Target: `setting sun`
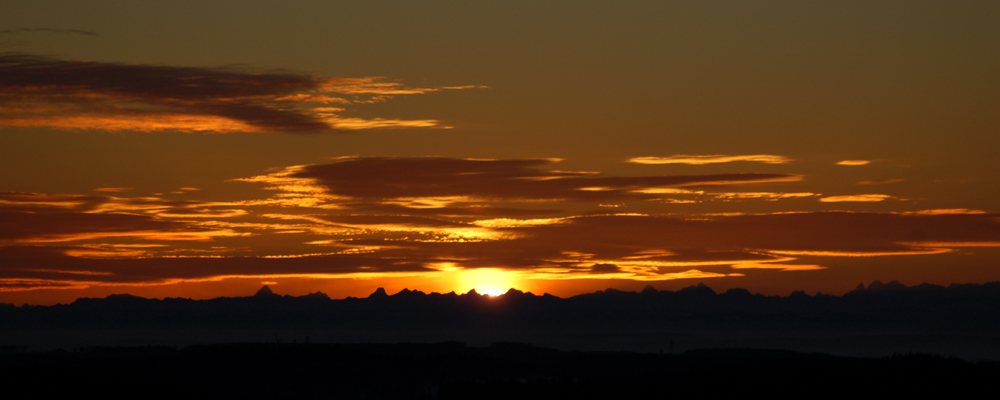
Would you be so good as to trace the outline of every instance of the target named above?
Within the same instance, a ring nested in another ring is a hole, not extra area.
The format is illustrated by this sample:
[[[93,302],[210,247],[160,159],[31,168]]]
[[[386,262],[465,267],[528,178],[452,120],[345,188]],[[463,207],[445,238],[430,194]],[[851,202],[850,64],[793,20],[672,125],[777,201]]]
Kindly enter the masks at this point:
[[[484,295],[497,296],[505,293],[511,288],[515,288],[516,274],[517,273],[500,269],[490,268],[482,268],[459,271],[456,283],[458,288],[457,292],[464,293],[474,289],[479,293]]]

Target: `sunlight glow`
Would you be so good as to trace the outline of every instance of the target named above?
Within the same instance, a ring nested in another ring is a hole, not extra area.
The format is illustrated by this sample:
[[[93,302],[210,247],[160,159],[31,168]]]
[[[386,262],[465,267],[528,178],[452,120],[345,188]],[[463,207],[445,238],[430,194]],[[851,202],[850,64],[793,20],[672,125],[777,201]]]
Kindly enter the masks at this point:
[[[505,293],[510,289],[514,287],[517,275],[516,272],[493,268],[481,268],[477,269],[467,269],[459,271],[456,283],[460,293],[464,293],[474,289],[479,293],[484,295],[497,296]]]

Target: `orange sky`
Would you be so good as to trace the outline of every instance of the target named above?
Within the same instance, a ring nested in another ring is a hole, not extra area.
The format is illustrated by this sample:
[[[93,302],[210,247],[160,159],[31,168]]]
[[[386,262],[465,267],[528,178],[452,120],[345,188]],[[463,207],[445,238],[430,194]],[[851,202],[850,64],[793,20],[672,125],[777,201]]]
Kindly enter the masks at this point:
[[[660,2],[507,2],[495,5],[460,2],[323,4],[250,2],[236,10],[222,2],[153,4],[41,1],[0,6],[0,201],[0,302],[46,304],[123,292],[150,297],[248,296],[265,283],[281,294],[327,293],[333,297],[366,296],[376,288],[495,293],[510,287],[565,296],[611,287],[675,289],[702,282],[718,290],[734,287],[783,296],[794,290],[840,294],[872,280],[946,284],[1000,280],[1000,223],[998,166],[1000,6],[993,2],[801,2],[664,4]]]

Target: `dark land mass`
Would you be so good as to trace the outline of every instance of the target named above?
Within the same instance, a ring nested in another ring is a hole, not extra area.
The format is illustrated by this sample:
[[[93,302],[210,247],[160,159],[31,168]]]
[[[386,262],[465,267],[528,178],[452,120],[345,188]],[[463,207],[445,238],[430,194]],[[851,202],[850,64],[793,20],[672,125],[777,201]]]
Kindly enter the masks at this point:
[[[431,344],[226,344],[189,346],[180,350],[167,347],[89,348],[74,352],[62,351],[0,355],[0,374],[10,387],[30,388],[31,397],[47,398],[62,395],[99,394],[101,398],[283,398],[391,399],[603,399],[659,397],[740,395],[750,394],[831,396],[909,396],[914,394],[941,393],[962,397],[990,393],[1000,370],[1000,364],[914,354],[868,359],[781,350],[709,349],[673,355],[620,352],[569,352],[512,343],[496,343],[488,347],[472,347],[456,342]]]
[[[68,350],[98,346],[159,346],[178,347],[223,343],[395,343],[402,342],[433,343],[459,341],[476,347],[498,342],[517,342],[561,350],[616,351],[675,354],[694,349],[715,348],[783,349],[855,357],[877,357],[918,352],[974,360],[1000,360],[1000,282],[943,286],[925,284],[909,288],[897,282],[875,283],[840,296],[796,292],[787,297],[755,295],[741,288],[719,293],[701,284],[673,292],[648,287],[640,292],[625,292],[612,289],[566,298],[513,291],[494,297],[476,294],[433,293],[405,290],[391,296],[380,289],[368,297],[333,300],[321,292],[299,297],[275,295],[267,286],[251,297],[198,300],[176,298],[148,299],[127,295],[113,295],[103,299],[81,298],[68,305],[42,306],[0,305],[0,351],[9,352]]]

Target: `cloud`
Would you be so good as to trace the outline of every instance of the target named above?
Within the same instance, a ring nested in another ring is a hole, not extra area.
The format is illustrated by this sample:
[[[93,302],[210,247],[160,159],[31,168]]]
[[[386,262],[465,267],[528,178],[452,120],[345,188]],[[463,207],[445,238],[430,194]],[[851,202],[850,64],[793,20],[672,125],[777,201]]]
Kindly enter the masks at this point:
[[[866,165],[870,163],[872,161],[864,160],[844,160],[836,163],[836,165],[851,166],[857,166]]]
[[[898,250],[876,251],[802,251],[774,250],[770,251],[776,254],[808,256],[843,257],[869,257],[888,256],[911,255],[918,255],[939,254],[952,252],[952,249],[944,248],[932,248],[928,249],[916,249]]]
[[[856,184],[861,185],[882,185],[896,183],[901,182],[904,180],[902,179],[885,179],[881,180],[872,180],[859,182]]]
[[[367,102],[362,96],[377,95],[383,100],[395,95],[428,93],[442,88],[408,89],[398,82],[384,82],[382,78],[323,78],[287,73],[252,73],[225,69],[72,61],[18,53],[0,53],[0,125],[50,127],[68,129],[130,130],[147,132],[167,130],[217,133],[238,132],[269,132],[302,133],[401,127],[436,127],[439,121],[429,119],[407,120],[402,119],[345,117],[339,113],[344,110],[316,106],[328,103]]]
[[[40,205],[52,207],[72,208],[76,208],[80,210],[91,210],[110,201],[111,198],[103,196],[65,195],[54,195],[33,193],[11,192],[0,193],[0,204],[31,205]]]
[[[689,164],[696,165],[735,162],[741,161],[758,162],[769,164],[783,164],[791,162],[791,159],[783,156],[773,155],[759,154],[757,155],[739,155],[735,156],[721,155],[677,155],[666,157],[637,157],[626,160],[626,162],[644,164]]]
[[[310,187],[317,185],[324,187],[329,195],[352,199],[383,200],[413,198],[459,197],[474,200],[546,200],[593,201],[632,199],[637,200],[661,198],[664,196],[649,190],[654,188],[705,185],[735,185],[753,183],[782,182],[800,180],[801,176],[786,174],[729,174],[674,176],[600,177],[589,172],[555,171],[540,168],[558,161],[550,159],[528,159],[484,160],[435,157],[401,158],[375,157],[339,158],[331,164],[296,166],[294,171],[283,171],[273,174],[275,178],[308,180]],[[265,182],[268,178],[258,177],[253,179]]]
[[[71,210],[54,210],[37,207],[0,207],[0,242],[41,243],[64,242],[93,239],[119,237],[129,237],[165,240],[205,240],[212,237],[237,235],[234,231],[219,229],[213,230],[194,227],[181,223],[161,220],[150,216],[114,213],[96,213]]]
[[[289,249],[251,257],[236,257],[206,249],[204,257],[172,253],[180,241],[142,244],[44,243],[28,246],[16,243],[0,247],[0,290],[119,284],[163,284],[184,281],[220,280],[230,277],[253,277],[263,279],[286,276],[325,278],[397,276],[409,274],[436,274],[445,263],[453,268],[494,268],[515,271],[530,279],[623,279],[646,281],[732,276],[733,269],[749,275],[757,270],[806,271],[823,268],[812,264],[795,264],[795,257],[861,257],[941,254],[965,247],[996,247],[1000,241],[1000,219],[991,214],[927,214],[816,212],[800,213],[716,216],[694,219],[632,214],[618,214],[566,217],[556,221],[530,220],[483,224],[475,229],[494,235],[473,241],[430,240],[415,233],[422,229],[432,236],[443,230],[470,228],[470,224],[401,216],[350,216],[336,215],[286,216],[351,227],[320,242],[309,236],[311,251]],[[140,234],[144,231],[195,235],[213,230],[143,216],[72,213],[67,220],[61,213],[35,215],[15,210],[0,216],[0,232],[19,237],[48,237],[77,233]],[[237,243],[255,236],[222,236],[214,239]],[[316,254],[317,245],[334,251]],[[267,242],[275,241],[274,235],[258,238]]]
[[[722,200],[760,199],[772,201],[789,198],[803,198],[820,196],[820,194],[808,192],[778,193],[768,192],[732,192],[728,193],[708,193],[707,195],[715,197]]]
[[[418,205],[421,199],[414,199],[414,201],[401,204],[369,203],[338,203],[337,208],[358,212],[389,214],[428,215],[455,217],[488,217],[511,216],[522,216],[559,213],[561,210],[551,209],[538,209],[498,207],[479,202],[462,202],[463,204],[448,203],[444,205],[432,207],[422,207]]]
[[[131,191],[132,189],[133,188],[113,187],[106,187],[102,188],[98,188],[93,190],[99,192],[104,192],[117,193]]]
[[[426,128],[438,126],[439,121],[435,120],[410,120],[388,119],[377,118],[373,119],[351,118],[342,118],[335,116],[330,116],[323,119],[333,127],[338,129],[351,130],[373,129],[380,128]]]
[[[379,274],[383,276],[432,273],[437,271],[423,266],[429,260],[403,260],[387,259],[367,254],[317,255],[281,258],[241,257],[213,258],[89,258],[72,256],[67,253],[86,248],[49,246],[9,246],[0,248],[0,291],[22,290],[40,288],[77,288],[96,285],[150,285],[167,284],[188,281],[208,281],[239,277],[273,278],[305,276],[314,278],[359,277],[369,274]],[[38,265],[53,265],[59,268],[39,268]]]
[[[806,271],[826,269],[826,267],[811,264],[805,265],[779,264],[768,264],[746,263],[732,266],[733,269],[776,269],[782,271]]]
[[[908,212],[902,212],[898,213],[906,215],[908,214],[919,215],[936,215],[959,214],[985,214],[985,211],[980,210],[960,209],[932,209],[930,210],[924,210]]]
[[[622,271],[616,265],[612,264],[594,264],[591,268],[591,272],[597,274],[617,273]]]
[[[819,200],[822,202],[880,202],[892,198],[892,196],[881,194],[862,194],[858,195],[850,195],[834,196],[824,197]]]
[[[478,89],[487,89],[490,87],[476,85],[456,86],[432,88],[406,88],[402,83],[387,81],[385,77],[365,77],[363,78],[341,78],[328,80],[321,88],[321,90],[335,93],[354,94],[400,95],[403,94],[421,94],[445,90]]]

